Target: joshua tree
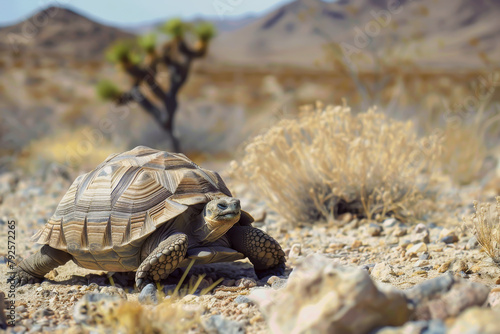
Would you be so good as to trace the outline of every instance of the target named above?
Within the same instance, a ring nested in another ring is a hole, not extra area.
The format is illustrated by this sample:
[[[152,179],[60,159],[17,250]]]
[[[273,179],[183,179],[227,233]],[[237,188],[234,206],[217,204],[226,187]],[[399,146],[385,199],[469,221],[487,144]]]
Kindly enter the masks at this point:
[[[97,87],[98,93],[102,98],[112,100],[119,105],[134,102],[138,103],[145,111],[151,115],[166,132],[170,138],[174,151],[180,151],[180,144],[174,133],[174,117],[178,106],[177,95],[180,89],[187,80],[192,61],[197,58],[203,57],[207,53],[209,41],[215,36],[215,28],[209,23],[201,23],[194,27],[189,26],[179,19],[172,19],[165,24],[160,31],[172,37],[158,49],[156,34],[151,34],[139,37],[136,43],[128,41],[119,42],[112,46],[107,54],[108,59],[118,65],[131,79],[132,86],[130,90],[123,92],[114,84],[110,81],[106,80],[100,82]],[[167,88],[163,88],[157,81],[158,70],[163,67],[168,69],[169,83]],[[185,40],[185,34],[191,31],[198,38],[194,47],[190,47]],[[159,101],[153,101],[144,95],[142,91],[146,86]],[[143,58],[139,59],[138,52],[142,52]]]

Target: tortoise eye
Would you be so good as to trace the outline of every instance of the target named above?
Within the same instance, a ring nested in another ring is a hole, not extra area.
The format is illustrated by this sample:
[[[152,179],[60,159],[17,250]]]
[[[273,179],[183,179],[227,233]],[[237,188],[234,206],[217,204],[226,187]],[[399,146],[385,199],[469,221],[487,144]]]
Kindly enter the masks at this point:
[[[222,203],[218,203],[217,206],[219,209],[223,210],[227,209],[228,206],[227,205]]]

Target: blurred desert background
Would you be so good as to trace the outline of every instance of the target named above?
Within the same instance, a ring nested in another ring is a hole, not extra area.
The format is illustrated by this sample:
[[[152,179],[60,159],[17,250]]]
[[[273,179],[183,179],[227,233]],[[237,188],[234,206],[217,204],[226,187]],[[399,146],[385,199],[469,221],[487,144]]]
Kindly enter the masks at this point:
[[[276,1],[257,13],[251,11],[232,15],[245,1],[214,0],[208,13],[188,18],[172,15],[168,4],[155,9],[164,17],[131,24],[108,22],[94,13],[78,10],[78,2],[51,3],[0,29],[0,220],[18,220],[19,254],[21,258],[35,250],[27,240],[50,216],[73,178],[94,168],[109,155],[143,145],[167,151],[175,150],[172,135],[148,112],[131,98],[120,104],[117,96],[130,90],[136,77],[125,72],[126,63],[143,64],[177,37],[204,54],[192,61],[189,74],[178,92],[173,132],[181,151],[201,166],[219,171],[232,190],[258,219],[260,224],[287,249],[289,269],[293,269],[293,251],[300,246],[296,258],[310,253],[343,254],[347,263],[363,266],[372,274],[373,264],[385,261],[396,268],[384,281],[404,289],[450,270],[463,279],[470,277],[493,288],[500,283],[499,266],[482,265],[474,270],[473,265],[490,257],[500,263],[500,210],[495,198],[500,192],[500,2],[493,0],[422,0],[418,1],[352,0],[325,1],[319,0]],[[244,322],[247,332],[268,332],[269,328],[288,328],[268,321],[273,309],[251,306],[251,317],[220,311],[231,319]],[[160,87],[168,92],[173,79],[169,66],[159,66],[155,75]],[[491,229],[491,249],[476,240],[481,223]],[[158,97],[145,80],[136,84],[150,102],[159,103]],[[343,252],[363,249],[373,253],[353,260]],[[491,203],[492,216],[486,214],[471,203]],[[464,225],[461,217],[476,212],[477,216]],[[60,275],[60,280],[69,279],[75,268]],[[460,259],[469,263],[465,270]],[[394,251],[394,258],[383,255]]]

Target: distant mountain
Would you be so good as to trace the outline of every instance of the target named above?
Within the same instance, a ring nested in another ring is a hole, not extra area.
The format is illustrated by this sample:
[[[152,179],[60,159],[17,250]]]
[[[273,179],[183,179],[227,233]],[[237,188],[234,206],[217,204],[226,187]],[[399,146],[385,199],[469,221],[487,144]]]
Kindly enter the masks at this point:
[[[213,23],[219,33],[230,32],[236,30],[249,24],[260,18],[256,16],[251,15],[243,17],[234,19],[226,19],[208,18],[200,17],[188,22],[195,24],[199,22],[206,21]],[[163,25],[169,18],[165,18],[164,20],[160,20],[155,22],[142,24],[131,26],[124,26],[120,28],[123,30],[138,35],[147,33],[152,32]]]
[[[441,69],[464,69],[482,67],[489,65],[500,66],[500,0],[399,0],[401,7],[394,7],[395,0],[340,0],[334,1],[312,0],[294,0],[261,17],[250,17],[234,20],[212,20],[219,31],[210,48],[208,60],[226,64],[243,65],[288,65],[305,67],[330,66],[332,60],[337,62],[345,57],[360,67],[373,68],[381,63]],[[101,57],[104,50],[115,40],[130,38],[154,29],[160,22],[142,26],[128,27],[128,32],[95,22],[69,9],[51,7],[23,22],[0,29],[0,52],[20,50],[62,54],[77,58],[86,59]]]
[[[69,9],[57,7],[50,7],[17,24],[0,29],[0,52],[34,51],[40,53],[67,55],[75,58],[86,59],[101,57],[105,49],[115,40],[135,37],[134,35],[116,28],[97,23]]]
[[[387,62],[396,61],[429,67],[442,68],[466,68],[500,64],[500,1],[494,0],[438,0],[400,1],[403,5],[396,9],[394,0],[342,0],[331,2],[316,0],[298,0],[289,3],[237,30],[221,34],[214,42],[211,48],[211,54],[215,59],[227,63],[252,65],[257,64],[283,64],[303,66],[312,66],[316,64],[324,64],[326,46],[335,44],[337,57],[347,55],[359,65],[373,66],[377,58]]]

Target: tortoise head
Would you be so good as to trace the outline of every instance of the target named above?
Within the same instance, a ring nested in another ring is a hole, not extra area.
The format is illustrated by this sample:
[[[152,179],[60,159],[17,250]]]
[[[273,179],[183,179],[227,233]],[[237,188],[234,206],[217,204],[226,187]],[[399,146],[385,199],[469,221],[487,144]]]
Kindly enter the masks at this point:
[[[205,205],[203,214],[206,228],[208,229],[208,234],[205,239],[205,241],[210,242],[215,241],[227,232],[233,225],[239,221],[241,214],[240,200],[230,197],[223,197],[221,198],[213,199]]]

